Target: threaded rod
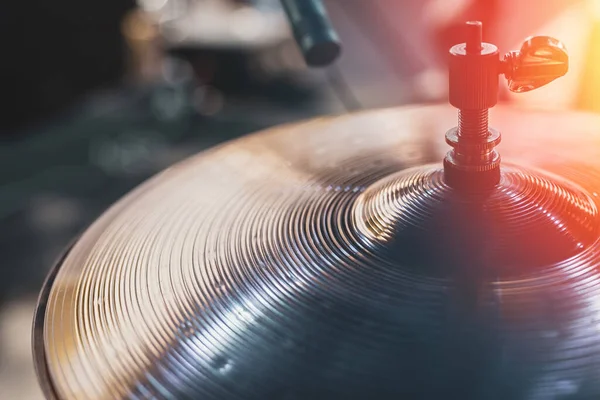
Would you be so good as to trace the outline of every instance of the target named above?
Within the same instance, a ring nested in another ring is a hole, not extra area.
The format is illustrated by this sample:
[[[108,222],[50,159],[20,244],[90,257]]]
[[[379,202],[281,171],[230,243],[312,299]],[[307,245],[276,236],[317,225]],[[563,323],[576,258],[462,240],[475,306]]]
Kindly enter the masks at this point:
[[[459,110],[459,123],[458,127],[459,131],[459,137],[467,140],[474,139],[482,139],[488,137],[488,112],[487,108],[482,110]]]
[[[467,38],[466,43],[466,51],[471,54],[480,53],[482,49],[482,23],[478,21],[470,21],[466,23],[466,34]]]

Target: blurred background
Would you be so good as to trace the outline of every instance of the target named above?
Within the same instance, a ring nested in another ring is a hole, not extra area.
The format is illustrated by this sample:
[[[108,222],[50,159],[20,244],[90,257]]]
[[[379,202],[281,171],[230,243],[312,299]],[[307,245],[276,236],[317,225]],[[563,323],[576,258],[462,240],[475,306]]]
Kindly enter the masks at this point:
[[[466,20],[476,19],[484,22],[484,39],[499,45],[501,52],[518,49],[525,36],[540,34],[555,36],[565,43],[572,59],[569,76],[539,90],[516,97],[505,92],[501,100],[523,107],[600,111],[596,89],[600,89],[600,54],[600,0],[324,0],[344,46],[342,58],[333,66],[323,69],[307,69],[296,47],[278,0],[32,0],[5,2],[0,13],[0,46],[3,56],[0,65],[0,255],[0,399],[41,399],[31,360],[30,335],[32,314],[43,279],[64,247],[108,206],[142,181],[175,162],[218,143],[281,123],[367,108],[445,102],[447,86],[444,61],[449,46],[461,41],[459,26]]]

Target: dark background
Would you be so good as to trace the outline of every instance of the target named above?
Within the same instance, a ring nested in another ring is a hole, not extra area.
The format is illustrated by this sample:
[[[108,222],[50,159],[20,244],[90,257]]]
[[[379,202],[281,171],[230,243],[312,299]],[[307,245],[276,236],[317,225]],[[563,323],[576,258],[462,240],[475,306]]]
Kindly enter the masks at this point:
[[[344,55],[335,67],[310,72],[301,61],[275,1],[231,1],[226,11],[213,18],[217,25],[228,26],[233,14],[250,11],[256,16],[280,21],[272,26],[272,39],[236,40],[216,30],[215,39],[192,32],[183,39],[172,32],[183,15],[194,15],[179,9],[193,6],[202,15],[202,1],[146,1],[139,4],[130,0],[35,0],[5,2],[0,11],[0,85],[0,248],[0,399],[40,399],[31,362],[29,337],[32,311],[43,279],[63,248],[108,206],[139,183],[173,163],[223,141],[278,124],[346,110],[445,101],[444,59],[448,46],[461,41],[458,23],[471,18],[484,21],[485,39],[497,43],[503,52],[515,48],[524,37],[547,27],[575,50],[573,56],[578,77],[567,81],[573,88],[568,96],[545,93],[545,106],[578,108],[596,111],[593,68],[596,28],[594,18],[583,19],[582,1],[530,1],[525,9],[518,1],[464,0],[464,10],[447,2],[437,14],[447,19],[433,18],[433,0],[329,0],[325,2],[344,44]],[[536,106],[536,97],[523,99],[518,106]],[[580,26],[575,35],[569,27]],[[241,36],[254,32],[251,26]],[[515,100],[504,94],[504,101]]]

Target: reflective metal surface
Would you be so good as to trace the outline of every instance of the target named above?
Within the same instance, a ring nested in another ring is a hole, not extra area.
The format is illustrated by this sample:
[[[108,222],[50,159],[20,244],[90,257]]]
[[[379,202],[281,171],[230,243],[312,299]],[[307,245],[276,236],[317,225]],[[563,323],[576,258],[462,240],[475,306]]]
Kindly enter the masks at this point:
[[[36,335],[37,361],[47,395],[67,399],[165,398],[250,399],[458,398],[463,399],[587,399],[600,397],[600,255],[598,213],[600,182],[600,117],[582,114],[523,113],[498,107],[491,112],[492,126],[503,131],[503,175],[499,187],[492,192],[462,195],[448,188],[441,178],[445,131],[456,123],[456,111],[448,106],[375,111],[271,129],[202,153],[156,176],[112,207],[82,235],[61,263],[41,297]]]

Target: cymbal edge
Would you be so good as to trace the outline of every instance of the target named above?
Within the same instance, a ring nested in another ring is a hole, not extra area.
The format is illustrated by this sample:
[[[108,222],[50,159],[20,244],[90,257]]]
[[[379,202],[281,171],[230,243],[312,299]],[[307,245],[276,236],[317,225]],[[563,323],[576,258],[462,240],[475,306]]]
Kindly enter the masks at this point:
[[[77,235],[64,249],[55,262],[42,285],[36,304],[33,317],[31,338],[32,342],[32,356],[34,367],[36,377],[42,393],[47,400],[58,400],[60,399],[55,388],[48,368],[46,356],[46,349],[44,343],[44,332],[47,302],[55,280],[64,262],[79,239],[80,235]]]

